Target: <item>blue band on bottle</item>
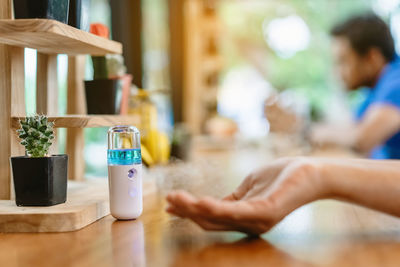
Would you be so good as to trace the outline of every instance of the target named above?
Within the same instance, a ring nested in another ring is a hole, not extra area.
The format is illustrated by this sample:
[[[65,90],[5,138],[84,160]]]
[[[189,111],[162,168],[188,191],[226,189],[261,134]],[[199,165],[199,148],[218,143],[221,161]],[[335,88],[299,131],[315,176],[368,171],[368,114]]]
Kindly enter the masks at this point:
[[[142,163],[141,154],[141,149],[117,149],[113,150],[109,149],[107,155],[108,153],[108,165],[125,165],[140,164]]]

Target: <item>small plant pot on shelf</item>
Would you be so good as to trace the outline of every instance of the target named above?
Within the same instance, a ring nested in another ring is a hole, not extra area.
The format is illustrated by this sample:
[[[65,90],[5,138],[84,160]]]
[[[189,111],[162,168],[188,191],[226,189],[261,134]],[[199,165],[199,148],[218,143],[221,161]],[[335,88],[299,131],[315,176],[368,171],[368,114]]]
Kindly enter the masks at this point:
[[[16,202],[16,206],[51,206],[63,203],[66,201],[67,189],[67,179],[68,159],[68,155],[55,155],[48,157],[43,157],[33,158],[25,156],[11,158],[12,169],[14,182]]]
[[[85,87],[87,108],[88,114],[119,114],[120,110],[120,106],[122,93],[122,81],[119,79],[96,79],[91,81],[85,81]]]
[[[21,19],[38,18],[53,19],[59,21],[63,23],[67,23],[68,19],[69,4],[69,0],[13,0],[14,4],[14,13],[16,19]]]
[[[90,0],[70,0],[69,7],[68,23],[69,25],[74,27],[85,31],[89,31],[89,18]]]

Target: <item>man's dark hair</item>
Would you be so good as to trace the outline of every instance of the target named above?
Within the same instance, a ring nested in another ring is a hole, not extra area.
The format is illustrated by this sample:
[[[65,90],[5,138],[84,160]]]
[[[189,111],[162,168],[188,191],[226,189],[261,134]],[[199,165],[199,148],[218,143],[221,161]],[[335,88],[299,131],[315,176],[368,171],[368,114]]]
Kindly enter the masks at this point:
[[[331,36],[342,37],[348,39],[353,49],[360,55],[365,55],[371,48],[375,48],[379,49],[388,62],[392,61],[395,57],[394,41],[388,26],[384,21],[375,14],[369,13],[370,14],[358,15],[353,17],[335,26],[331,31]]]

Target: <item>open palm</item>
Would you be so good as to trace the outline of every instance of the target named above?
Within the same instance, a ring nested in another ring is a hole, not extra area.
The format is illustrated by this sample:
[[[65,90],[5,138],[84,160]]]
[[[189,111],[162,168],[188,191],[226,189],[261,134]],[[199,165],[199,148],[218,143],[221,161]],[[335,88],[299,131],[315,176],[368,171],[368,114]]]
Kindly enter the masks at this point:
[[[197,198],[186,192],[180,191],[171,193],[166,197],[169,204],[168,212],[183,218],[189,218],[206,230],[239,231],[251,234],[260,234],[267,231],[291,212],[295,209],[307,203],[323,197],[324,193],[323,187],[318,175],[318,164],[307,159],[289,158],[276,161],[250,174],[234,192],[221,200],[209,197]]]

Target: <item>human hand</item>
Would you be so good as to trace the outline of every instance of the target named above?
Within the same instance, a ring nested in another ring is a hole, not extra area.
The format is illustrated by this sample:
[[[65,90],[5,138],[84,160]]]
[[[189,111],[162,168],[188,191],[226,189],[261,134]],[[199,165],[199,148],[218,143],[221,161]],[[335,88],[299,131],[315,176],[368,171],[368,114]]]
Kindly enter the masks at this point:
[[[328,193],[327,187],[321,178],[322,162],[316,159],[308,158],[290,158],[277,160],[250,174],[234,192],[221,200],[209,197],[196,198],[190,194],[182,191],[171,193],[166,197],[169,204],[167,212],[183,218],[189,218],[206,230],[239,231],[251,234],[260,234],[266,232],[292,211],[305,204],[325,197]]]
[[[345,123],[341,125],[329,124],[317,124],[312,127],[310,132],[309,139],[312,144],[316,146],[322,147],[333,146],[348,147],[350,148],[354,146],[356,138],[355,125]]]

